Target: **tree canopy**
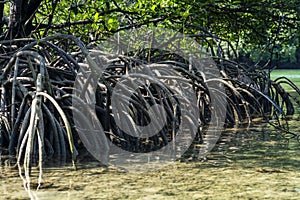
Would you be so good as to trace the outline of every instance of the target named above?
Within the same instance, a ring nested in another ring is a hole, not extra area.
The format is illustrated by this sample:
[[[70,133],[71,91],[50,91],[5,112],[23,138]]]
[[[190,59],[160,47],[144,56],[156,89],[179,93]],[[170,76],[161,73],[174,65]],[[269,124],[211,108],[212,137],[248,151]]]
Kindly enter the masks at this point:
[[[154,0],[150,1],[140,0],[76,0],[69,1],[63,0],[15,0],[0,2],[0,17],[2,21],[0,25],[1,38],[6,40],[15,38],[28,37],[41,38],[58,32],[77,36],[86,43],[95,42],[104,39],[108,36],[119,31],[145,25],[169,28],[188,34],[201,36],[201,44],[214,50],[215,55],[225,55],[231,59],[250,59],[265,62],[269,60],[293,63],[300,63],[300,51],[299,47],[300,39],[299,25],[300,21],[300,2],[296,0],[289,1],[279,0],[249,0],[245,1],[233,0],[220,1],[216,0],[203,1],[177,0]]]

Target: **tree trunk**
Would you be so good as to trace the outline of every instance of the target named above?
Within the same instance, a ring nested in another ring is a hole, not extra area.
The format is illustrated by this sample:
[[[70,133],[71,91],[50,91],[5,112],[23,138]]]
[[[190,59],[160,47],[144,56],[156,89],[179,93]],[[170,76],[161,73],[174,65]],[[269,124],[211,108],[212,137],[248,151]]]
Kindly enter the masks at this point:
[[[17,38],[28,37],[34,29],[34,27],[32,24],[32,16],[34,15],[42,1],[43,0],[14,0],[10,2],[10,13],[8,25],[8,34],[5,34],[4,38],[2,39],[12,39]],[[1,31],[0,33],[3,33],[3,24],[1,24]],[[4,6],[4,4],[0,4],[0,11],[3,16],[3,12],[1,12],[1,5]]]
[[[4,14],[3,16],[4,8],[4,2],[2,2],[4,1],[0,2],[0,34],[1,36],[3,32],[4,20],[3,18]]]

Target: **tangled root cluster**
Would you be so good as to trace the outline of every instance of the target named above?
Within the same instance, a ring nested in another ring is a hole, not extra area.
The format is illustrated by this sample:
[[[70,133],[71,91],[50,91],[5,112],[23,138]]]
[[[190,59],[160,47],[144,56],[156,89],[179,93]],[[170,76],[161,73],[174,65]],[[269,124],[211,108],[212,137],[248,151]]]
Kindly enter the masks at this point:
[[[210,123],[213,114],[221,108],[226,111],[223,127],[235,126],[239,125],[250,126],[254,118],[262,118],[272,125],[290,135],[298,137],[298,135],[289,131],[286,122],[295,112],[295,106],[300,106],[299,98],[300,90],[289,80],[283,77],[275,80],[271,80],[268,72],[254,68],[246,68],[242,65],[222,58],[214,59],[218,71],[202,72],[191,66],[190,60],[181,57],[177,55],[155,49],[146,49],[126,55],[111,54],[100,51],[88,51],[87,47],[76,37],[65,35],[54,35],[40,40],[22,39],[1,42],[1,69],[0,74],[1,86],[0,123],[1,127],[0,138],[0,156],[2,161],[7,156],[19,166],[20,174],[23,178],[25,186],[28,187],[31,168],[32,164],[38,164],[40,171],[39,181],[42,182],[42,165],[45,160],[57,160],[65,162],[70,157],[74,163],[82,145],[78,134],[79,128],[74,121],[74,113],[81,118],[81,123],[88,127],[96,129],[94,119],[99,120],[106,137],[110,141],[124,149],[135,152],[148,152],[161,148],[173,139],[184,115],[188,126],[198,127],[190,131],[194,139],[201,143],[205,134],[205,129]],[[158,123],[162,119],[153,117],[159,114],[155,109],[149,112],[149,108],[156,104],[162,105],[165,111],[166,125],[161,128],[157,134],[148,137],[138,138],[142,133],[140,129],[136,128],[135,124],[146,125],[151,122]],[[87,100],[87,93],[91,92],[89,85],[84,82],[78,82],[79,86],[74,89],[78,73],[88,78],[91,73],[101,73],[94,82],[94,100]],[[170,86],[176,82],[181,82],[181,89],[191,88],[196,98],[196,104],[180,103],[189,99],[188,95],[179,97]],[[224,92],[215,88],[214,93],[222,94],[223,98],[216,98],[216,103],[223,106],[216,108],[212,106],[211,92],[208,85],[212,83],[223,86]],[[144,80],[133,90],[121,82],[130,70],[135,80]],[[112,96],[117,85],[124,91],[117,94],[118,102],[115,106],[120,106],[121,114],[113,113],[112,104]],[[118,127],[117,121],[122,121],[123,116],[130,116],[123,126],[131,131],[130,136]],[[98,59],[105,60],[105,68],[100,69],[96,64]],[[282,84],[287,84],[293,89],[294,93],[289,93],[283,89]],[[109,149],[109,145],[103,141],[103,148]],[[80,106],[85,108],[87,114],[80,111]],[[84,60],[92,67],[87,69]],[[181,110],[177,107],[184,106],[187,110]],[[220,78],[213,75],[219,72]],[[198,113],[188,112],[195,109]],[[132,94],[128,98],[127,93]]]

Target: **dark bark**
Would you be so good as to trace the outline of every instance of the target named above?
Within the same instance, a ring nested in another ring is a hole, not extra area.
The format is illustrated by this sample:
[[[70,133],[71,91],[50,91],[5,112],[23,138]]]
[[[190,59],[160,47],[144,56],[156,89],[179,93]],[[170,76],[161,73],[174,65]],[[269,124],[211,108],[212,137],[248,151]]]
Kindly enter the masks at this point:
[[[4,22],[3,17],[4,6],[4,2],[0,2],[0,35],[2,35],[3,31]]]
[[[43,0],[13,0],[15,1],[11,2],[9,26],[8,34],[3,34],[2,38],[0,39],[12,39],[17,38],[28,37],[34,29],[32,22],[33,17]],[[1,35],[3,32],[3,24],[2,22],[0,27],[1,31]],[[1,12],[3,9],[1,11],[1,6],[5,7],[4,6],[4,4],[0,4],[0,10],[3,17],[3,12]]]

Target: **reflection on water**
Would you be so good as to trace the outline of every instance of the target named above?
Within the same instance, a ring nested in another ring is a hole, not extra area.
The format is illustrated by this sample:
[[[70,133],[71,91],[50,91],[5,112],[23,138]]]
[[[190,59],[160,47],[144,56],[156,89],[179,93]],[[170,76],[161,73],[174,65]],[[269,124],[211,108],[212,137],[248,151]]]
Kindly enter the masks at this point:
[[[295,169],[300,167],[300,144],[296,138],[290,138],[289,135],[282,134],[281,132],[270,128],[266,126],[259,126],[247,131],[243,130],[228,130],[224,133],[220,143],[216,148],[216,150],[209,155],[209,159],[218,162],[226,160],[229,162],[238,162],[243,163],[244,166],[265,166],[276,167],[293,168]],[[294,132],[300,133],[300,131],[294,129]]]
[[[238,129],[229,129],[224,132],[219,142],[208,156],[206,161],[191,161],[187,159],[183,162],[177,162],[153,172],[139,173],[128,173],[121,169],[112,167],[106,168],[95,162],[79,163],[77,172],[72,170],[71,166],[62,168],[47,167],[44,171],[44,186],[39,192],[31,191],[32,198],[39,199],[121,199],[144,199],[180,199],[184,197],[199,198],[213,198],[213,195],[226,198],[261,197],[274,197],[282,199],[290,199],[300,195],[300,177],[299,173],[300,165],[300,143],[294,138],[289,138],[284,134],[265,125],[259,125],[248,130]],[[0,199],[29,199],[28,195],[22,186],[22,182],[18,175],[17,171],[2,166],[0,169],[1,195]],[[290,123],[290,127],[293,132],[300,134],[299,121],[295,120]],[[249,191],[245,193],[234,194],[230,191]],[[268,189],[262,189],[267,184],[273,185]]]

